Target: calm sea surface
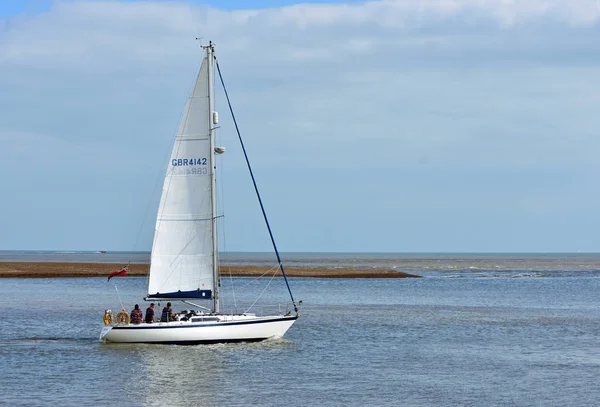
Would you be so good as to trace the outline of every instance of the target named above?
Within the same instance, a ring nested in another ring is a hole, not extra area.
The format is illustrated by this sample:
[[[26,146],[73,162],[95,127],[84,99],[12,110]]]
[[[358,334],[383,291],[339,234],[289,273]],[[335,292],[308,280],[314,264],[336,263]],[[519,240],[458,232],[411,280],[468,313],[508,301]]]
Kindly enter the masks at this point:
[[[600,254],[517,254],[513,255],[381,254],[284,254],[284,259],[290,266],[395,268],[425,276],[420,279],[290,279],[295,297],[303,301],[302,316],[282,340],[253,344],[182,346],[148,345],[107,345],[97,341],[105,308],[130,310],[136,302],[145,308],[146,277],[124,277],[105,282],[107,278],[0,279],[0,378],[0,405],[16,405],[225,406],[321,406],[595,406],[600,398]],[[260,307],[287,301],[282,279],[223,278],[224,307],[245,310],[264,289]],[[140,263],[147,261],[148,253],[105,253],[0,252],[0,261],[88,261],[125,262],[137,254]],[[267,255],[238,253],[223,257],[224,262],[239,264],[269,264]]]

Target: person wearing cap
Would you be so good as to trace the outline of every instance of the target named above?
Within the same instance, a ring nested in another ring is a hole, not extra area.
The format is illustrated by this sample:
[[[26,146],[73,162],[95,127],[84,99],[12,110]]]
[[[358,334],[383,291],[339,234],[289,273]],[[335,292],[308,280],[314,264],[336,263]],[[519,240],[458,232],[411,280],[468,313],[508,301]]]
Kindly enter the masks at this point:
[[[145,322],[147,323],[151,323],[155,322],[154,307],[154,303],[151,303],[149,307],[146,309],[145,318]]]

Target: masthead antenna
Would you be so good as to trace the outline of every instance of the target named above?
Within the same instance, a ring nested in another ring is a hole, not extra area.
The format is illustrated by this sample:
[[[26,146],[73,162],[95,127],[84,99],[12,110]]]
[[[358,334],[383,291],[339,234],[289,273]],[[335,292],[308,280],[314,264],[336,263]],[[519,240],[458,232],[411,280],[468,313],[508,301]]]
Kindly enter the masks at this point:
[[[201,43],[201,47],[204,49],[210,48],[214,50],[214,45],[212,41],[208,41],[210,42],[206,45],[203,45],[202,42],[203,37],[196,37],[195,39]]]

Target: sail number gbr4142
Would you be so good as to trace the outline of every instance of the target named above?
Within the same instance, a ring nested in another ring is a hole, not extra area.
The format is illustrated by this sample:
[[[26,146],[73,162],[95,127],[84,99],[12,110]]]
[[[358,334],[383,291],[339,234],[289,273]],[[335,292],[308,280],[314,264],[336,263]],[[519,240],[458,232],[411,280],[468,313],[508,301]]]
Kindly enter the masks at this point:
[[[173,158],[171,161],[172,173],[178,175],[201,175],[208,174],[208,170],[207,166],[208,162],[207,158]]]

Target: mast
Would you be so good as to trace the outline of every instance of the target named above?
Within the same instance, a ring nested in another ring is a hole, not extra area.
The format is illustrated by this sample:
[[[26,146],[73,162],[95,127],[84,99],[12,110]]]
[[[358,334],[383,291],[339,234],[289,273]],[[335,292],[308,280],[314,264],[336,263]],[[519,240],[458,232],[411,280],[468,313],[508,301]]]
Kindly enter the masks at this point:
[[[218,239],[217,228],[216,205],[216,169],[214,145],[214,136],[213,113],[214,109],[213,92],[213,58],[214,46],[210,40],[209,45],[205,47],[207,51],[208,97],[209,107],[208,112],[209,116],[208,120],[209,126],[210,150],[211,203],[212,221],[212,243],[213,251],[212,255],[213,273],[213,302],[212,313],[219,313],[219,276],[218,253]]]

